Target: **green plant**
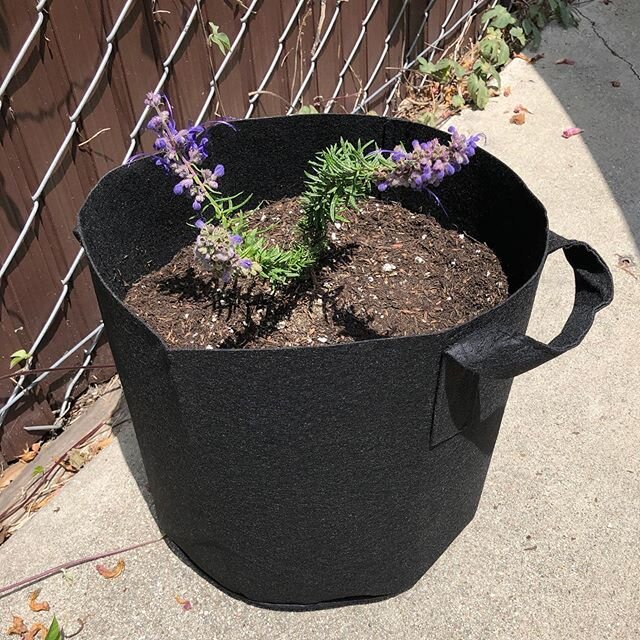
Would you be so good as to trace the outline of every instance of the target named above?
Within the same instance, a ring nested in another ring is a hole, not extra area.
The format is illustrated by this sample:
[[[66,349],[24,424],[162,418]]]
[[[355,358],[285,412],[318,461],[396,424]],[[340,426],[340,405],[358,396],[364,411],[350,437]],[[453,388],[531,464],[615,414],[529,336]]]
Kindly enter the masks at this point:
[[[556,19],[566,28],[577,25],[577,17],[570,5],[570,0],[516,0],[515,7],[515,13],[519,20],[527,41],[528,41],[535,50],[539,47],[541,39],[541,31],[551,20]]]
[[[314,105],[302,105],[299,109],[297,113],[300,115],[310,115],[317,114],[319,113],[317,109]]]
[[[32,357],[32,354],[28,353],[25,349],[21,349],[16,351],[10,355],[10,369],[17,365],[27,361]]]
[[[369,194],[372,181],[378,171],[389,163],[380,153],[366,152],[372,143],[354,145],[348,141],[342,140],[318,154],[309,164],[311,169],[306,172],[305,190],[300,200],[303,216],[299,224],[303,240],[311,249],[313,253],[323,252],[327,245],[327,229],[329,222],[344,221],[343,215],[347,210],[355,207],[359,201]]]
[[[215,44],[219,49],[223,55],[227,53],[230,49],[230,40],[227,34],[219,30],[219,26],[212,22],[208,22],[209,26],[210,33],[208,37],[208,41],[210,46]]]
[[[524,46],[525,42],[524,33],[517,20],[505,7],[498,5],[484,13],[481,17],[481,22],[486,25],[486,31],[484,37],[477,44],[478,58],[475,62],[467,79],[467,89],[472,102],[478,109],[484,109],[489,99],[491,86],[500,87],[500,79],[499,70],[509,61],[514,43]]]
[[[467,72],[458,62],[450,58],[442,58],[437,62],[428,61],[422,57],[417,58],[419,72],[431,77],[441,84],[447,83],[451,81],[455,78],[459,79],[465,76]]]

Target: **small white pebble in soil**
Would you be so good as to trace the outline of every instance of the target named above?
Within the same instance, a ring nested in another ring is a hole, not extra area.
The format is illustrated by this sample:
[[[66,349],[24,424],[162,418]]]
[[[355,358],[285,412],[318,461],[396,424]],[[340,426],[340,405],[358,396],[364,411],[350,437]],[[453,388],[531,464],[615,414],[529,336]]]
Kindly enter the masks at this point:
[[[423,234],[421,237],[422,241],[423,240],[427,238],[427,234]]]
[[[464,239],[465,235],[464,237],[464,234],[460,233],[458,237],[461,239]]]
[[[415,258],[415,262],[419,264],[422,264],[426,261],[420,256],[416,256]]]
[[[480,250],[478,249],[474,251],[476,252],[474,253],[479,254],[480,252]]]
[[[341,228],[341,223],[339,222],[335,222],[334,225],[336,229],[340,230]]]
[[[374,280],[373,276],[368,276],[368,278],[367,278],[369,282],[373,282]]]
[[[211,345],[209,344],[207,345],[206,345],[205,349],[208,350],[212,350],[215,348]]]
[[[452,260],[450,264],[452,265],[450,266],[456,266],[457,263],[456,260]]]
[[[490,275],[490,271],[487,271],[486,276],[489,277]]]
[[[396,270],[396,266],[394,264],[390,263],[385,263],[382,267],[382,271],[385,272],[391,272],[395,270]]]
[[[188,319],[189,315],[189,313],[185,313],[184,316],[185,319]]]
[[[447,299],[447,301],[451,301],[452,297],[451,299],[451,296],[449,296],[445,299]]]
[[[322,306],[323,302],[321,298],[317,298],[314,302],[315,305],[318,306]]]
[[[332,232],[331,235],[331,239],[334,241],[338,240],[337,239],[337,234],[334,232]]]
[[[285,321],[281,321],[276,324],[277,329],[282,329],[286,326],[286,322]]]
[[[328,338],[324,337],[318,337],[317,340],[322,343],[324,343],[328,342]]]

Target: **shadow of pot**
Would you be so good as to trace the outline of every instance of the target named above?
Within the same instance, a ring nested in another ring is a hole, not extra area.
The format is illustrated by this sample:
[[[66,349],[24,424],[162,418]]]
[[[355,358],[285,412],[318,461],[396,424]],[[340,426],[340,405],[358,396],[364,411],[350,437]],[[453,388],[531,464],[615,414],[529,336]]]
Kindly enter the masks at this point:
[[[436,334],[377,339],[333,346],[244,350],[171,349],[122,302],[128,286],[139,277],[167,263],[180,248],[193,241],[195,231],[184,223],[191,215],[189,200],[172,195],[173,181],[148,159],[111,171],[94,189],[80,212],[77,234],[87,254],[108,337],[133,420],[161,528],[199,568],[226,591],[253,604],[285,609],[311,609],[370,601],[397,594],[413,586],[469,522],[476,510],[513,377],[575,347],[589,330],[596,312],[612,300],[612,277],[601,259],[587,244],[564,239],[548,231],[545,209],[516,175],[498,160],[480,150],[467,168],[437,189],[451,225],[460,226],[485,242],[497,253],[510,283],[508,300],[462,325]],[[414,123],[367,116],[316,115],[239,121],[235,130],[218,126],[209,132],[212,162],[225,164],[225,193],[253,193],[253,203],[301,194],[306,164],[317,152],[340,138],[374,140],[382,148],[447,134]],[[547,345],[524,335],[546,255],[561,248],[575,273],[575,306],[561,333]],[[416,211],[431,206],[429,196],[399,191],[391,195]]]

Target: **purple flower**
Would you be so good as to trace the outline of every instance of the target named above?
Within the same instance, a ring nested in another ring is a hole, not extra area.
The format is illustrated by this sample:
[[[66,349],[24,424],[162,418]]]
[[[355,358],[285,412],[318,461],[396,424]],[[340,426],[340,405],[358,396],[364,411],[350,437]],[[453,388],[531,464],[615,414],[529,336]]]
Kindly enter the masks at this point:
[[[390,159],[394,166],[379,170],[376,182],[379,190],[383,191],[392,186],[405,186],[420,191],[430,191],[432,186],[438,186],[445,177],[453,175],[469,162],[469,158],[474,155],[481,134],[477,134],[468,138],[457,131],[454,127],[450,127],[451,139],[448,145],[442,144],[437,138],[423,142],[414,139],[411,146],[412,150],[408,152],[401,144],[390,152]]]
[[[201,219],[197,219],[194,224],[199,229],[203,229],[206,225],[206,223]]]
[[[156,111],[146,126],[157,134],[154,144],[156,164],[165,170],[174,174],[180,179],[173,190],[176,195],[188,195],[193,199],[192,206],[195,211],[200,211],[207,197],[207,192],[218,190],[218,179],[224,175],[224,166],[218,163],[213,171],[201,168],[202,163],[208,158],[207,145],[209,140],[203,136],[205,130],[202,125],[193,125],[187,128],[178,129],[175,124],[171,106],[166,97],[156,93],[150,93],[146,95],[145,104]]]
[[[201,224],[196,223],[200,231],[196,240],[195,255],[196,259],[201,266],[217,277],[220,283],[225,284],[238,275],[250,275],[259,272],[258,265],[252,259],[238,256],[237,249],[242,242],[242,238],[236,234],[231,234],[222,227],[204,223],[200,220]]]

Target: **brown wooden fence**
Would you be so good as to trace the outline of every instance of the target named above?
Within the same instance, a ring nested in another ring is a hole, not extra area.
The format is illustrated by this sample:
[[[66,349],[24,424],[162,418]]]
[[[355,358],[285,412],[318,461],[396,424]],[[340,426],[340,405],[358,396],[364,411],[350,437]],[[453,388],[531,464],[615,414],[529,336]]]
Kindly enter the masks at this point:
[[[168,95],[181,121],[217,116],[249,117],[296,112],[304,104],[323,110],[392,113],[401,89],[402,70],[421,52],[436,56],[490,0],[191,0],[0,0],[0,376],[9,372],[9,354],[21,348],[33,353],[31,368],[58,367],[56,371],[0,381],[0,419],[4,422],[0,442],[0,467],[40,436],[23,428],[58,423],[73,399],[91,382],[113,375],[113,369],[78,370],[82,363],[105,364],[110,362],[86,265],[72,233],[77,210],[98,178],[142,148],[148,150],[151,136],[144,135],[143,100],[146,92],[159,88]],[[225,54],[206,43],[210,20],[230,37],[231,50]]]

